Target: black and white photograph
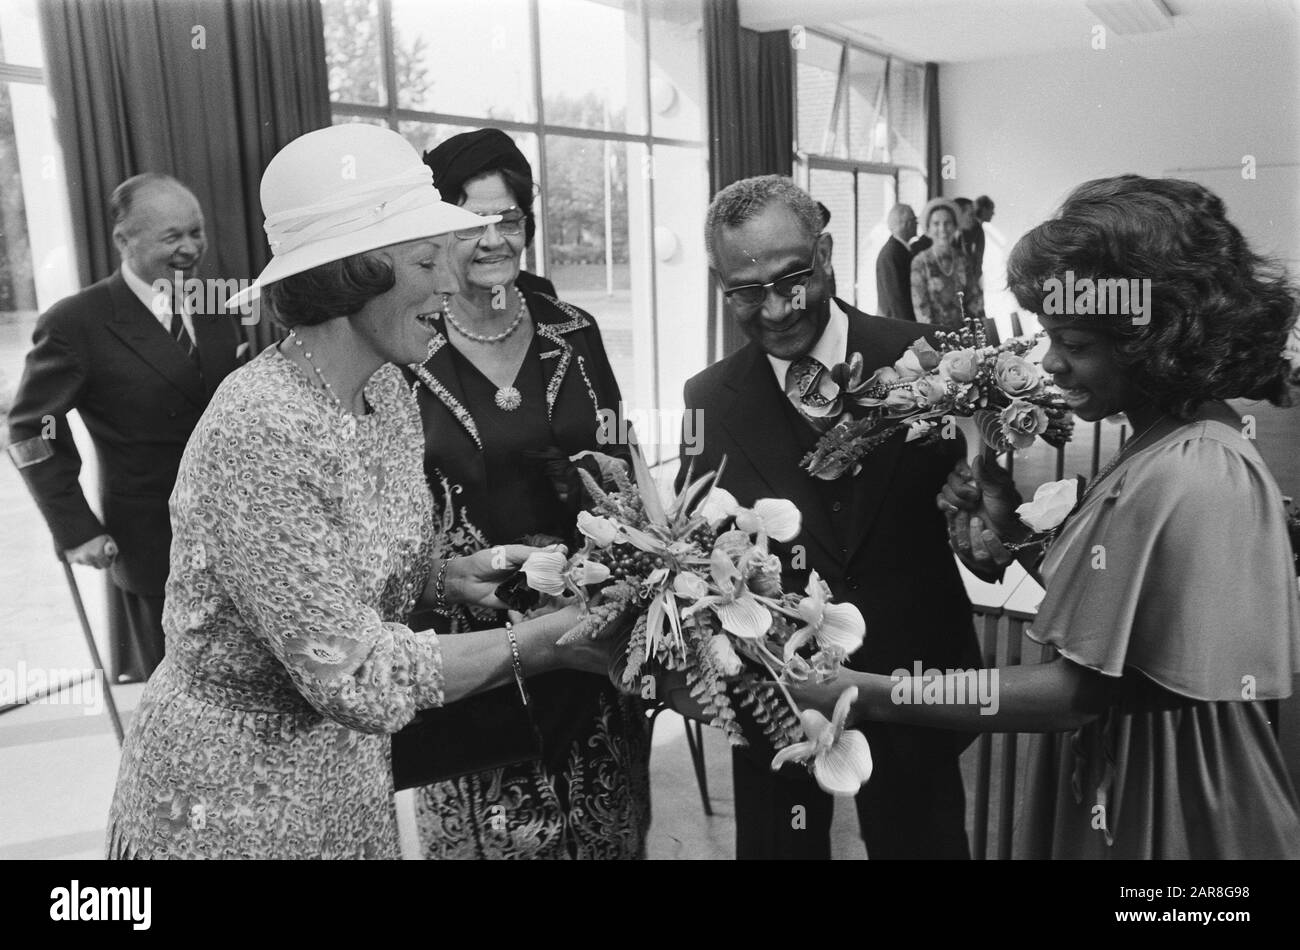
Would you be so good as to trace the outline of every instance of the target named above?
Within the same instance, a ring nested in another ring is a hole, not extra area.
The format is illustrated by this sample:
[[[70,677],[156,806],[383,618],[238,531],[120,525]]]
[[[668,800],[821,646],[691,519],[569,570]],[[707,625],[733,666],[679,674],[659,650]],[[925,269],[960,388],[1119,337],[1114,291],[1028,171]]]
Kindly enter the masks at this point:
[[[1300,0],[0,0],[0,798],[0,861],[36,861],[56,885],[37,917],[151,929],[149,888],[116,888],[108,860],[885,861],[976,893],[991,881],[971,860],[1021,871],[1037,860],[1095,875],[1100,862],[1197,862],[1191,873],[1111,864],[1089,914],[1113,927],[1211,923],[1224,940],[1251,923],[1251,889],[1230,863],[1300,858]]]

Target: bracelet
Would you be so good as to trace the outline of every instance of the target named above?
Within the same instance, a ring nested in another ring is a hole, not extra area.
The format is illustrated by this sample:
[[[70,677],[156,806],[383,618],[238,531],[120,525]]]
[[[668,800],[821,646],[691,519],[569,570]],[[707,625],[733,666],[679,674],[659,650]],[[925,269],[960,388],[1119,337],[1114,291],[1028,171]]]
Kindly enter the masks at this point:
[[[444,556],[441,560],[435,583],[433,610],[440,613],[446,614],[450,606],[446,599],[446,577],[449,564],[451,559]]]
[[[514,630],[514,624],[508,620],[504,623],[511,651],[514,676],[520,693],[522,702],[526,709],[529,705],[529,697],[525,683],[520,653]]]

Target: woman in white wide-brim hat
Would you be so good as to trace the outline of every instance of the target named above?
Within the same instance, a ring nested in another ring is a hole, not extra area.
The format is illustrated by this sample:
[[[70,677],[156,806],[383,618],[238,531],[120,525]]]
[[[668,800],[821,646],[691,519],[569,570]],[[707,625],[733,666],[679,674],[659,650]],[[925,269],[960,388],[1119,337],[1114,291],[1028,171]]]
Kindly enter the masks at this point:
[[[575,608],[443,641],[403,624],[414,605],[462,602],[501,607],[492,591],[533,549],[515,545],[442,561],[422,465],[420,412],[397,366],[425,359],[432,316],[457,289],[439,235],[495,221],[438,201],[428,169],[400,134],[351,123],[306,134],[277,153],[262,178],[261,197],[273,259],[247,294],[257,296],[291,334],[223,382],[186,448],[171,501],[173,541],[164,617],[167,656],[147,685],[125,744],[107,832],[109,857],[393,858],[399,853],[388,759],[389,737],[417,712],[538,672],[564,667],[605,672],[609,655],[590,641],[561,649],[555,641],[578,620]]]

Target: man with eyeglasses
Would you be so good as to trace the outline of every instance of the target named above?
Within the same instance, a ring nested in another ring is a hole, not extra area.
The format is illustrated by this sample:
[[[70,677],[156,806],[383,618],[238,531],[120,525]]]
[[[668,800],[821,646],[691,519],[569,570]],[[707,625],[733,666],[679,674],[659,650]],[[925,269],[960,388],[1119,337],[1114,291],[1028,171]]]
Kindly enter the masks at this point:
[[[790,544],[771,544],[785,567],[784,590],[802,591],[812,569],[828,584],[836,601],[856,604],[866,620],[866,643],[847,662],[855,669],[887,674],[920,661],[925,668],[972,668],[980,664],[970,605],[948,546],[945,521],[933,501],[963,449],[961,439],[924,446],[893,439],[865,458],[859,472],[831,481],[815,479],[800,469],[800,460],[834,420],[820,413],[838,392],[830,369],[861,352],[868,372],[896,361],[916,338],[934,331],[907,322],[865,315],[833,295],[832,236],[825,232],[817,202],[787,177],[765,176],[738,181],[717,194],[706,217],[706,246],[712,271],[748,344],[686,382],[686,412],[702,411],[702,453],[694,461],[695,475],[727,465],[720,484],[746,506],[765,496],[792,500],[802,512],[801,534]],[[856,799],[862,832],[870,858],[967,858],[964,791],[957,758],[969,739],[952,733],[891,725],[867,724],[876,770]],[[733,752],[737,859],[828,859],[832,800],[796,765],[771,774],[770,748]]]

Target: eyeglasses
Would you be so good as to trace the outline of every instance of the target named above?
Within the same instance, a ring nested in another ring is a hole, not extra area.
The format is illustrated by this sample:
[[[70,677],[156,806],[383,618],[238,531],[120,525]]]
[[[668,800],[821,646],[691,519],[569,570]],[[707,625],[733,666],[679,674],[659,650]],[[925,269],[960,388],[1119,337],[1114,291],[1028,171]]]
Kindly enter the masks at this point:
[[[498,233],[507,236],[516,236],[524,232],[526,215],[516,207],[497,212],[501,215],[501,220],[495,223]],[[455,230],[453,233],[456,238],[462,240],[480,240],[486,232],[488,225],[482,225],[477,227]]]
[[[726,299],[734,304],[752,307],[762,304],[766,299],[769,289],[782,298],[789,299],[795,296],[808,282],[815,272],[816,246],[814,244],[813,255],[814,265],[779,277],[770,282],[749,284],[726,289],[722,292]]]

